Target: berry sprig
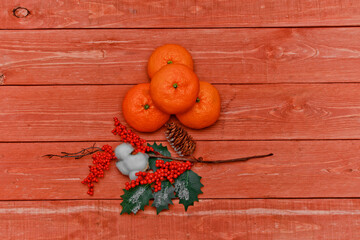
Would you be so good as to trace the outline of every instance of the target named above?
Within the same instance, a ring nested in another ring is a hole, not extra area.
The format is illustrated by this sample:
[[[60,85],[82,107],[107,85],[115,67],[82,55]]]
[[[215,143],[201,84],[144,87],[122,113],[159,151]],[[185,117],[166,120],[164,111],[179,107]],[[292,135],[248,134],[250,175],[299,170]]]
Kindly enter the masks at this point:
[[[125,190],[129,190],[139,185],[150,184],[154,183],[154,191],[157,192],[161,190],[161,182],[167,179],[170,183],[174,183],[175,179],[179,177],[183,173],[187,170],[190,170],[192,166],[192,162],[177,162],[173,161],[169,162],[165,162],[162,160],[156,160],[156,166],[158,169],[154,172],[139,172],[135,174],[138,178],[129,182],[125,182]]]
[[[114,121],[115,129],[111,130],[114,135],[119,135],[121,139],[121,141],[125,143],[129,143],[135,148],[134,153],[135,154],[139,152],[145,153],[146,152],[154,152],[153,148],[148,146],[144,146],[145,142],[147,141],[141,138],[136,134],[130,130],[127,130],[126,126],[122,125],[118,119],[119,118],[114,117]]]
[[[89,168],[90,173],[89,174],[81,183],[83,184],[87,184],[88,188],[89,188],[87,193],[92,196],[94,192],[94,182],[98,182],[98,179],[104,177],[104,172],[105,170],[109,170],[110,161],[116,159],[114,151],[113,151],[111,146],[107,145],[105,145],[101,148],[102,152],[98,152],[92,155],[93,163],[95,165],[90,165]]]

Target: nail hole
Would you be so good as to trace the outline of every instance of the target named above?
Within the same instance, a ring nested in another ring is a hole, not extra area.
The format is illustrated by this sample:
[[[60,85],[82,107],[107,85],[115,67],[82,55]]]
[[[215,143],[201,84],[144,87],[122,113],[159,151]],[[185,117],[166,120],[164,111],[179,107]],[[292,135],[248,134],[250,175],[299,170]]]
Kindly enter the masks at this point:
[[[23,7],[18,7],[14,9],[13,10],[13,15],[18,18],[23,18],[27,17],[30,13],[31,12],[27,9]]]

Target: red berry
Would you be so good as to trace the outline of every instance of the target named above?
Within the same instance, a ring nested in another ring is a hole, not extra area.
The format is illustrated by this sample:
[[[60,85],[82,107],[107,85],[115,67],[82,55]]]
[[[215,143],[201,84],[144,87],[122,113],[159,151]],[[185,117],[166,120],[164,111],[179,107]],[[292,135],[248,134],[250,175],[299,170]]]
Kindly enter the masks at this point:
[[[93,182],[98,182],[98,178],[100,178],[104,177],[104,170],[108,170],[109,168],[110,161],[114,159],[115,157],[114,153],[111,146],[107,145],[105,145],[101,148],[104,152],[98,152],[97,154],[93,154],[92,156],[93,160],[93,166],[89,166],[89,174],[82,182],[83,184],[87,184],[89,188],[88,194],[93,196],[93,189],[94,185]]]

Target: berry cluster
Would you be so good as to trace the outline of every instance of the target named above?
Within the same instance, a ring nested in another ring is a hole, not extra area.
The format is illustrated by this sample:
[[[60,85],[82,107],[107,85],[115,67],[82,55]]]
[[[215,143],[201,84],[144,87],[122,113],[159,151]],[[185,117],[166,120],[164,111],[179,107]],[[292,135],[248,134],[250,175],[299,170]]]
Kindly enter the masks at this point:
[[[175,179],[179,177],[183,173],[187,170],[190,170],[192,166],[192,163],[188,161],[186,162],[175,162],[173,161],[169,162],[165,162],[162,160],[156,160],[156,166],[158,169],[154,172],[139,172],[135,174],[139,178],[126,183],[125,189],[128,190],[135,187],[139,185],[150,184],[155,183],[154,187],[154,191],[157,192],[161,190],[161,182],[166,179],[173,183],[174,183]]]
[[[143,146],[146,142],[146,140],[140,138],[140,137],[130,130],[126,130],[128,129],[123,125],[120,122],[116,117],[114,117],[114,121],[115,129],[111,130],[114,135],[119,135],[121,138],[122,142],[129,143],[135,148],[134,153],[135,155],[138,151],[143,153],[148,152],[154,152],[154,148],[147,146]]]
[[[111,146],[105,144],[102,148],[103,152],[96,152],[98,153],[92,155],[93,161],[93,166],[90,165],[89,168],[90,173],[89,174],[82,182],[82,184],[87,184],[89,189],[87,193],[92,196],[94,192],[94,182],[98,182],[98,178],[100,178],[104,177],[104,170],[109,170],[109,167],[110,161],[116,158]]]

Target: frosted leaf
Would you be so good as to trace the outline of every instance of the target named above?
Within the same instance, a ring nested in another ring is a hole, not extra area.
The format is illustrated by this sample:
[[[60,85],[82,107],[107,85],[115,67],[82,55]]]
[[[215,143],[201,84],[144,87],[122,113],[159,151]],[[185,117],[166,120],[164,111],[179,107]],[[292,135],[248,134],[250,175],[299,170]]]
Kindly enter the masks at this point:
[[[131,212],[135,214],[139,211],[141,207],[141,203],[139,202],[138,202],[131,211]]]
[[[158,144],[156,143],[152,144],[152,145],[148,143],[147,145],[150,147],[152,147],[156,153],[157,152],[161,154],[161,155],[170,157],[171,155],[167,147],[162,145],[163,144]],[[159,168],[156,167],[156,160],[160,159],[162,158],[151,157],[150,159],[149,157],[149,167],[154,171],[155,171]],[[169,162],[172,160],[168,159],[162,159],[165,162]]]
[[[186,184],[185,181],[176,181],[174,185],[175,187],[175,192],[176,192],[178,197],[181,199],[185,200],[189,200],[189,191],[187,187],[186,188]]]
[[[174,191],[175,189],[169,181],[166,180],[162,182],[161,186],[161,190],[153,194],[154,198],[154,201],[152,205],[154,207],[156,207],[157,213],[158,214],[163,210],[168,209],[169,204],[173,204],[172,200],[170,199],[175,198]]]
[[[135,193],[133,195],[129,200],[129,202],[134,204],[137,203],[135,204],[139,203],[139,199],[141,195],[145,192],[145,188],[141,188],[137,189]]]
[[[155,199],[154,197],[154,201],[153,206],[158,207],[162,204],[163,201],[167,200],[168,196],[167,191],[168,191],[168,187],[166,187],[163,192],[161,192],[158,194],[157,195]]]
[[[198,201],[198,195],[202,193],[201,189],[203,186],[200,181],[201,177],[197,175],[197,174],[190,170],[187,170],[176,179],[174,185],[175,187],[176,197],[179,197],[179,203],[184,205],[186,211],[189,206],[194,205],[194,201]]]
[[[123,200],[121,204],[122,208],[123,208],[121,214],[126,213],[130,214],[131,213],[132,213],[136,214],[140,209],[143,210],[145,206],[149,204],[149,201],[153,196],[151,188],[149,185],[140,185],[128,190],[124,190],[124,194],[121,196]]]
[[[158,207],[163,204],[163,202],[167,201],[169,198],[169,189],[170,191],[170,192],[175,190],[172,189],[174,188],[164,187],[166,188],[162,190],[164,191],[160,191],[155,195],[154,200],[153,206]]]

